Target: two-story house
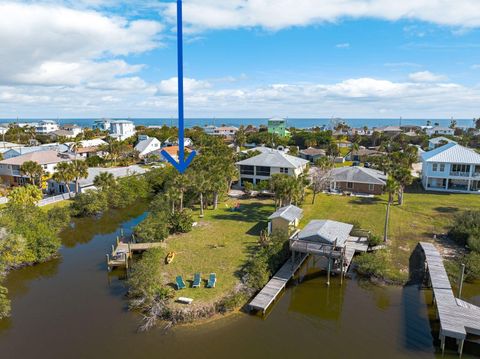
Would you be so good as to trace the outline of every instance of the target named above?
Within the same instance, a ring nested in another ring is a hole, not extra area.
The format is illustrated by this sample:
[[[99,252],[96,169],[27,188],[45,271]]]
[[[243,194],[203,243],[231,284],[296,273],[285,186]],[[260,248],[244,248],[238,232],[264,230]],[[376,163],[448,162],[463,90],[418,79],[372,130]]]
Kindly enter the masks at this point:
[[[59,130],[59,126],[56,121],[50,120],[44,120],[39,122],[35,128],[36,133],[41,134],[48,134],[53,132]]]
[[[116,120],[118,121],[114,121],[110,122],[110,136],[120,141],[122,141],[135,135],[136,132],[134,123],[132,121],[126,120]]]
[[[428,136],[434,136],[445,135],[454,136],[456,130],[448,127],[444,127],[436,126],[431,128],[426,128],[425,131]]]
[[[255,184],[265,180],[270,180],[272,175],[278,173],[286,174],[292,176],[298,177],[307,167],[310,161],[303,159],[288,155],[281,151],[270,149],[258,155],[236,163],[239,169],[240,176],[239,181],[239,185],[241,186],[246,182],[251,182]]]
[[[422,161],[423,165],[422,172],[422,183],[425,190],[432,191],[459,192],[466,193],[480,193],[480,154],[469,148],[464,147],[452,142],[422,154]]]
[[[41,165],[45,173],[49,173],[51,175],[55,172],[57,164],[61,162],[67,162],[71,161],[70,157],[62,155],[60,155],[57,151],[48,150],[44,151],[31,152],[26,154],[0,161],[0,178],[2,179],[3,183],[9,186],[13,186],[22,185],[28,182],[29,178],[21,172],[21,168],[24,163],[30,161],[35,162]]]

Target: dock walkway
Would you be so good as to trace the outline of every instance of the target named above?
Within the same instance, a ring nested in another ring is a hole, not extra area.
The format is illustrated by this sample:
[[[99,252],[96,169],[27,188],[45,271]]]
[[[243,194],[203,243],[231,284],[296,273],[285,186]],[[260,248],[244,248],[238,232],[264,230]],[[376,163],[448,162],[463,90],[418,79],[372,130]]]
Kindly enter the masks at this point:
[[[150,249],[162,247],[163,243],[140,243],[126,242],[120,241],[117,237],[117,243],[116,247],[112,245],[112,251],[110,255],[106,254],[107,267],[109,271],[117,267],[125,267],[127,270],[129,266],[129,260],[134,253],[140,253]]]
[[[302,254],[295,259],[295,263],[292,263],[292,258],[288,259],[282,267],[277,272],[266,285],[255,297],[250,303],[249,306],[252,310],[261,310],[264,314],[268,308],[278,296],[285,287],[287,283],[306,260],[308,254]]]
[[[442,351],[445,351],[445,341],[446,337],[455,338],[459,346],[459,353],[462,354],[464,342],[467,338],[468,333],[476,336],[480,335],[480,308],[455,297],[440,254],[433,244],[422,242],[420,245],[425,255],[426,267],[429,277],[429,282],[433,290],[434,302],[436,305],[438,318],[440,321],[440,336]]]

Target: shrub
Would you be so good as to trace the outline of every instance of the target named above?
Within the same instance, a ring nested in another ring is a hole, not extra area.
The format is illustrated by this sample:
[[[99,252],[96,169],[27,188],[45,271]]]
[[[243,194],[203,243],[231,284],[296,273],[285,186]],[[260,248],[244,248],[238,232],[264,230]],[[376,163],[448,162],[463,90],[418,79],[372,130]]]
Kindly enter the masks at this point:
[[[0,319],[7,318],[10,314],[11,308],[10,304],[10,300],[8,298],[8,291],[5,287],[1,286],[0,287]]]
[[[140,260],[134,263],[128,282],[129,288],[129,295],[133,298],[141,298],[150,303],[156,300],[167,300],[173,297],[173,292],[171,288],[162,285],[161,267],[159,264],[163,262],[165,255],[162,249],[157,248],[147,251]]]
[[[49,223],[55,228],[58,230],[60,230],[66,227],[67,227],[71,220],[70,211],[68,207],[55,207],[51,209],[50,209],[47,214]]]
[[[466,271],[466,280],[469,281],[474,281],[480,279],[480,253],[474,252],[472,252],[467,255],[465,259]]]
[[[379,278],[384,278],[387,276],[388,260],[388,253],[384,250],[380,250],[371,253],[367,253],[363,254],[355,259],[357,266],[357,271],[360,275],[367,276],[373,276]]]
[[[192,211],[189,209],[184,209],[181,211],[177,211],[170,215],[168,221],[170,233],[186,233],[192,231],[193,221]]]
[[[450,238],[454,239],[454,240],[463,245],[468,245],[471,249],[475,251],[480,252],[480,211],[467,211],[455,217],[454,224],[450,230],[449,233]]]
[[[150,213],[146,218],[146,219],[135,228],[135,234],[141,242],[160,242],[164,241],[167,237],[169,233],[169,229],[167,223],[166,216],[159,213]]]
[[[371,233],[368,237],[368,242],[369,246],[374,247],[379,245],[383,243],[383,239],[379,236],[372,234]]]
[[[90,157],[89,157],[85,160],[89,168],[90,167],[99,167],[105,164],[105,160],[99,156],[92,156]]]
[[[253,183],[249,182],[244,182],[244,186],[245,194],[246,192],[249,196],[251,194],[254,188],[254,187]]]
[[[91,216],[99,214],[107,210],[108,206],[107,196],[101,191],[89,190],[88,192],[82,193],[76,195],[72,204],[71,205],[72,214],[79,217],[86,216]]]
[[[244,269],[245,274],[243,278],[244,283],[250,288],[256,291],[261,289],[268,281],[270,277],[270,272],[268,266],[267,261],[261,256],[256,255],[247,262]]]

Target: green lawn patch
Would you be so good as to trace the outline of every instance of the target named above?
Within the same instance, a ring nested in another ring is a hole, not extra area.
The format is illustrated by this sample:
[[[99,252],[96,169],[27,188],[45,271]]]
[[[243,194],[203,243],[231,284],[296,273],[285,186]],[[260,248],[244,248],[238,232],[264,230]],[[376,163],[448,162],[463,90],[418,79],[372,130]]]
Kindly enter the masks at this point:
[[[392,205],[391,212],[389,234],[390,239],[388,261],[389,266],[388,273],[394,280],[405,281],[408,277],[408,268],[409,258],[414,248],[419,241],[432,241],[434,234],[446,233],[451,225],[454,215],[466,210],[480,209],[480,196],[463,194],[443,194],[429,193],[419,190],[415,193],[406,193],[404,206]],[[311,205],[311,197],[308,196],[303,206],[304,216],[301,227],[313,219],[331,219],[351,223],[355,221],[359,222],[363,228],[371,231],[375,234],[383,237],[383,230],[386,208],[386,195],[373,198],[363,198],[321,194],[317,196],[315,205]]]
[[[250,199],[248,200],[230,200],[220,204],[218,210],[205,210],[205,218],[196,218],[198,225],[190,232],[186,234],[171,236],[166,240],[166,252],[173,251],[177,254],[173,262],[169,266],[161,262],[163,279],[165,284],[173,285],[176,275],[182,275],[187,285],[186,289],[176,291],[176,297],[182,296],[192,298],[203,303],[215,301],[231,293],[240,281],[239,272],[251,253],[255,250],[260,231],[267,227],[267,218],[274,210],[273,200]],[[208,289],[204,286],[210,272],[215,272],[217,276],[216,288]],[[191,288],[194,272],[202,272],[202,283],[200,288]],[[240,205],[240,210],[235,212],[231,210],[238,201]]]

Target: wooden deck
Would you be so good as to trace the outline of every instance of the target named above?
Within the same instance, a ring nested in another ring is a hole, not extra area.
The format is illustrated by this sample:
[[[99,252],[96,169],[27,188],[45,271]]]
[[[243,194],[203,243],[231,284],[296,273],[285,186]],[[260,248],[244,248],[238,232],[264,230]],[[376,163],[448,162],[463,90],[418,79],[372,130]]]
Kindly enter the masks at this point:
[[[443,352],[445,348],[445,337],[455,338],[459,344],[459,353],[461,354],[463,350],[463,344],[466,339],[468,334],[476,335],[480,335],[480,308],[455,297],[444,266],[442,258],[440,254],[433,244],[421,242],[420,244],[425,256],[427,270],[429,278],[429,282],[433,290],[434,302],[436,305],[438,318],[440,321],[440,337]]]
[[[249,305],[250,309],[255,310],[259,310],[265,313],[268,308],[280,294],[288,282],[293,276],[295,273],[305,261],[307,257],[307,254],[301,254],[295,259],[295,263],[292,263],[292,258],[288,259],[261,291],[254,298]]]
[[[155,248],[162,247],[162,243],[138,243],[126,242],[120,241],[117,237],[117,243],[116,247],[112,245],[112,251],[110,255],[106,254],[107,267],[109,271],[117,267],[125,267],[127,270],[129,266],[129,260],[134,253],[140,253],[150,249]]]

